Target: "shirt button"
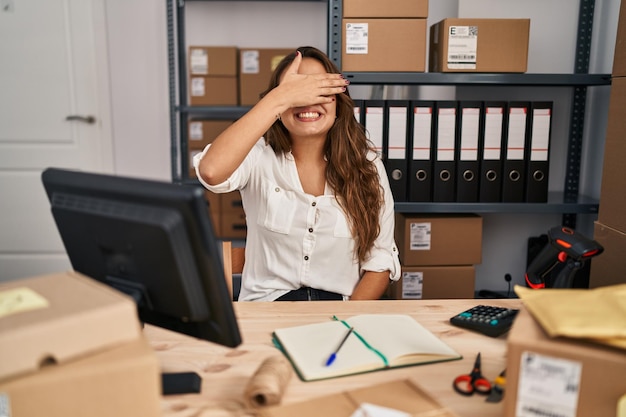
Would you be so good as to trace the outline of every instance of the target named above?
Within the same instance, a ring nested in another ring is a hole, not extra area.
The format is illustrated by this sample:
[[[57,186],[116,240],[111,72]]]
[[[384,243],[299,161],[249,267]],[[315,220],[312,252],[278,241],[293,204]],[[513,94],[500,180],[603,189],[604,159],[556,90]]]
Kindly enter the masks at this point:
[[[313,232],[313,228],[309,228],[308,230],[311,234]]]
[[[316,202],[313,202],[312,205],[314,208],[316,206]]]
[[[309,256],[304,256],[304,260],[307,261],[309,260]]]
[[[280,188],[276,187],[275,190],[275,192],[279,192],[280,190]]]

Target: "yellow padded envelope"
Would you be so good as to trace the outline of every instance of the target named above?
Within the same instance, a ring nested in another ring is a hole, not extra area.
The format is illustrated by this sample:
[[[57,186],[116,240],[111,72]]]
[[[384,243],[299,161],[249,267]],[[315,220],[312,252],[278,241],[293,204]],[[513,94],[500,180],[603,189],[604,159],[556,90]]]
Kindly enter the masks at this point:
[[[626,349],[626,284],[622,284],[592,289],[545,289],[535,290],[515,285],[515,291],[526,307],[549,335],[553,337],[561,336],[582,339]]]

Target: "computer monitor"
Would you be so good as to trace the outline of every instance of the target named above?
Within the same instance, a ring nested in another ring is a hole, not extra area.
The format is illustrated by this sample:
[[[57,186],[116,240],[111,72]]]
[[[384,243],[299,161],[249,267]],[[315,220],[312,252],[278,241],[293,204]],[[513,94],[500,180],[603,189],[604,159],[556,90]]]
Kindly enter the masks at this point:
[[[232,303],[232,298],[226,284],[221,254],[208,212],[208,203],[201,187],[141,179],[52,168],[48,168],[42,174],[42,181],[51,205],[52,214],[74,270],[117,289],[133,297],[138,305],[138,315],[141,321],[229,347],[236,347],[242,342]]]

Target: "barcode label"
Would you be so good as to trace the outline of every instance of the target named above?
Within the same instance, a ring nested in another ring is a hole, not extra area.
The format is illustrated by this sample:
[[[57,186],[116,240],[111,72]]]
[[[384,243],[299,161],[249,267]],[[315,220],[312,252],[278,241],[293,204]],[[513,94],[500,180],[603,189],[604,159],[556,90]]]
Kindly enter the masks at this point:
[[[404,272],[402,275],[402,299],[421,299],[423,291],[423,272]]]
[[[369,23],[346,23],[346,54],[368,54],[368,45]]]
[[[410,242],[409,244],[410,250],[431,250],[431,222],[425,222],[423,223],[410,223]]]
[[[450,26],[448,33],[447,66],[448,69],[476,69],[477,55],[477,48],[478,26]]]
[[[465,60],[463,61],[472,60],[476,61],[476,55],[472,54],[456,54],[458,55],[451,54],[453,55],[449,55],[448,58],[449,60],[460,61]]]
[[[518,388],[516,416],[521,417],[577,417],[577,407],[581,382],[582,366],[581,362],[558,358],[532,352],[526,351],[521,354]]]

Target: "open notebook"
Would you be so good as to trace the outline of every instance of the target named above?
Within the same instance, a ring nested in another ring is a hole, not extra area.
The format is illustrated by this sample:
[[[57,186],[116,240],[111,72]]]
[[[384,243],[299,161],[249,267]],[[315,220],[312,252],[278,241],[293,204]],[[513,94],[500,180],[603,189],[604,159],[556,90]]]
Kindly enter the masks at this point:
[[[317,380],[392,368],[461,359],[461,355],[455,351],[408,315],[374,314],[363,314],[340,320],[336,318],[323,322],[287,328],[276,329],[273,334],[274,344],[282,350],[292,363],[300,378],[305,381]],[[338,351],[334,362],[327,366],[328,359],[341,343],[351,326],[354,329]]]

